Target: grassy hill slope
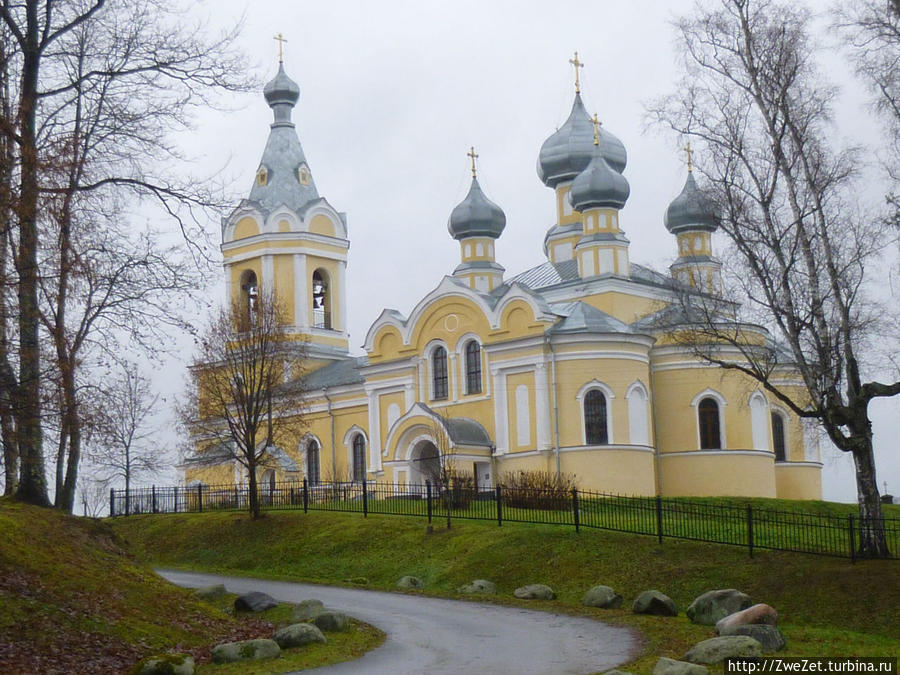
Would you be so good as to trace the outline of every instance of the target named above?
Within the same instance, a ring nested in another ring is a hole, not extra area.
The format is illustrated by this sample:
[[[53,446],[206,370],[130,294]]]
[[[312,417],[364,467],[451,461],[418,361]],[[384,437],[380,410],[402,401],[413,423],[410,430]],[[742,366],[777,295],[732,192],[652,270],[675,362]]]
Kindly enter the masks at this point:
[[[649,672],[659,655],[680,658],[690,645],[713,635],[712,628],[693,625],[682,614],[692,599],[706,590],[735,587],[777,608],[790,655],[896,655],[900,650],[900,561],[858,562],[799,554],[759,552],[751,559],[745,549],[671,540],[660,545],[654,538],[600,531],[506,523],[500,528],[492,523],[456,520],[449,531],[436,522],[434,534],[428,534],[422,519],[334,513],[271,512],[255,523],[242,513],[217,513],[141,516],[117,519],[111,524],[139,558],[161,565],[254,576],[338,584],[364,583],[371,588],[392,589],[399,576],[412,573],[425,579],[428,593],[456,597],[455,588],[476,578],[490,579],[499,585],[498,601],[513,604],[512,590],[526,583],[547,583],[556,589],[559,600],[526,606],[583,614],[639,628],[646,633],[645,649],[627,669],[636,672]],[[634,616],[629,609],[635,595],[652,587],[671,595],[682,612],[677,619]],[[626,599],[622,610],[597,610],[580,607],[580,598],[588,587],[600,583],[612,586]]]

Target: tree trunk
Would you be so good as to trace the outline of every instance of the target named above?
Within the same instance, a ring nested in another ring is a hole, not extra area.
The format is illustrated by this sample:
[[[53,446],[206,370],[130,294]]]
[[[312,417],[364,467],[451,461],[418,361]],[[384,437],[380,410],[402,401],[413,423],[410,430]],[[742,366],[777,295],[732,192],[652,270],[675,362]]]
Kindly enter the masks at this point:
[[[62,487],[61,497],[57,498],[57,508],[72,514],[74,506],[81,447],[81,422],[79,416],[79,409],[76,392],[75,374],[71,368],[67,368],[63,377],[63,384],[65,400],[64,406],[66,419],[65,427],[68,434],[68,454],[64,481]]]
[[[871,435],[852,454],[854,460],[860,518],[859,527],[859,554],[864,557],[885,558],[889,556],[885,532],[885,526],[882,507],[876,481],[874,456]]]
[[[250,457],[248,464],[248,472],[249,504],[252,519],[258,519],[260,516],[260,508],[257,489],[256,462],[255,457]]]

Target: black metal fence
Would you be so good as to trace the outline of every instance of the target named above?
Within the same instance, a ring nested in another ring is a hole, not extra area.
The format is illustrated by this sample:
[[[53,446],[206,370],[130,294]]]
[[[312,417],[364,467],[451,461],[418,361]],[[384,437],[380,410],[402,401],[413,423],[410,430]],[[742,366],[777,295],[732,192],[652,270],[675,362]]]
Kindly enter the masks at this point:
[[[892,558],[900,560],[900,519],[886,518],[874,523],[864,521],[855,515],[830,515],[721,504],[662,497],[633,497],[578,490],[545,490],[497,487],[489,490],[476,490],[470,487],[444,487],[430,483],[401,485],[366,482],[323,483],[310,484],[306,481],[258,486],[259,502],[262,509],[320,510],[422,517],[431,522],[465,519],[559,525],[594,528],[655,536],[661,543],[665,537],[746,547],[752,557],[755,548],[799,552],[856,559],[860,546],[860,531],[870,527],[883,527]],[[221,510],[248,510],[250,493],[246,486],[220,486],[198,485],[186,487],[157,487],[110,491],[110,516],[150,513],[182,513]]]

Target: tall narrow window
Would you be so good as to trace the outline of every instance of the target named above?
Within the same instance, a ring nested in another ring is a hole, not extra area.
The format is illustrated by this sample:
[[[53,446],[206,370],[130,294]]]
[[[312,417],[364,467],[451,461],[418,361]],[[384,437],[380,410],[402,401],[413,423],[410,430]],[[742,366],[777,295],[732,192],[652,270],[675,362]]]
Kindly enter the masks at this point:
[[[313,317],[313,324],[315,328],[332,329],[330,301],[330,295],[326,273],[318,269],[313,272],[312,283]]]
[[[353,474],[353,480],[359,482],[364,481],[366,476],[365,459],[365,440],[362,434],[357,434],[354,438],[352,446]]]
[[[247,270],[241,274],[241,313],[240,320],[255,323],[258,307],[259,294],[257,277],[254,271]],[[239,330],[245,330],[247,327],[241,328],[239,326]]]
[[[780,413],[773,412],[771,415],[771,420],[773,440],[773,447],[776,462],[783,462],[787,461],[786,456],[786,440],[784,420]]]
[[[307,467],[307,480],[310,485],[317,485],[320,481],[320,471],[319,450],[318,443],[314,440],[309,440],[307,447],[306,459]]]
[[[607,406],[604,394],[599,389],[592,389],[584,396],[584,416],[586,445],[603,445],[608,444]]]
[[[441,345],[434,350],[432,357],[433,398],[435,400],[447,399],[448,395],[448,385],[447,352]]]
[[[722,447],[720,430],[719,409],[719,404],[712,398],[705,398],[699,403],[698,410],[698,418],[700,437],[700,449],[718,449]]]
[[[482,391],[481,347],[476,340],[471,340],[466,345],[466,394],[475,394],[483,392]]]

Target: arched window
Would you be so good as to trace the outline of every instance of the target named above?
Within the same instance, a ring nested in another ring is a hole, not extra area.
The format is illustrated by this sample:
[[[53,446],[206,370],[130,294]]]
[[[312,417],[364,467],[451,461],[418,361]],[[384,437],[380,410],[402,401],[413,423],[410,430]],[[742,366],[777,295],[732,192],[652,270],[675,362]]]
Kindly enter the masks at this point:
[[[431,360],[432,364],[433,400],[447,399],[449,388],[447,361],[447,353],[445,347],[439,346],[433,351]]]
[[[318,269],[313,272],[312,283],[313,317],[313,325],[315,328],[332,329],[332,324],[331,319],[330,296],[327,275],[323,270]]]
[[[259,294],[257,277],[254,271],[250,270],[246,270],[241,274],[240,317],[240,321],[248,321],[254,324],[258,309]]]
[[[306,456],[307,480],[310,485],[317,485],[320,481],[320,464],[318,443],[314,440],[309,440],[307,447]]]
[[[720,429],[719,406],[718,402],[714,398],[707,397],[700,401],[698,408],[698,418],[700,437],[700,449],[718,449],[722,447]]]
[[[604,445],[608,443],[607,409],[606,396],[598,389],[592,389],[584,396],[584,409],[585,439],[587,445]]]
[[[477,394],[482,392],[481,348],[476,340],[470,340],[466,345],[465,353],[466,373],[466,394]]]
[[[354,438],[352,448],[352,474],[353,480],[359,482],[364,481],[366,477],[365,450],[365,440],[362,434],[357,434]]]
[[[773,447],[776,462],[783,462],[787,461],[786,448],[786,432],[783,415],[773,411],[771,415],[771,420],[773,440]]]

